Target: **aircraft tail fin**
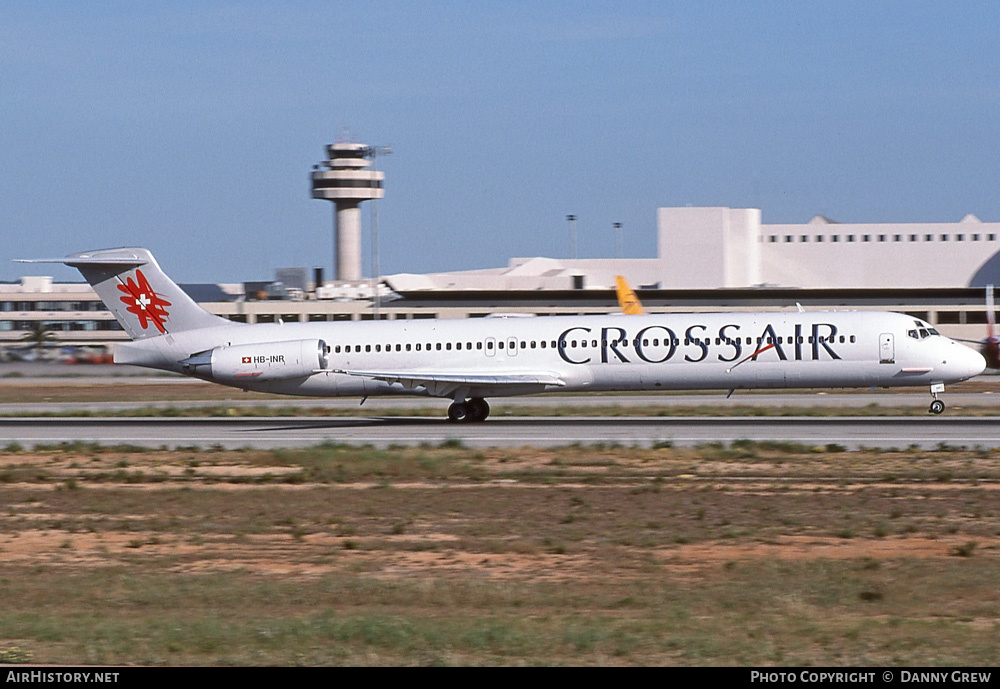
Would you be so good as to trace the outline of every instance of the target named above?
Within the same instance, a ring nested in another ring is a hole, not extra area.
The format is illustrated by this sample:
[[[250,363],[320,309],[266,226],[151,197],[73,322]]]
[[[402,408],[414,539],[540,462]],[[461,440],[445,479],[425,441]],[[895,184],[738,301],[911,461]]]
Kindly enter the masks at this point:
[[[987,336],[983,342],[980,351],[986,360],[989,368],[996,369],[1000,368],[1000,338],[998,338],[995,331],[996,327],[995,314],[994,291],[994,286],[990,284],[986,286],[986,302]]]
[[[178,287],[160,268],[150,252],[142,248],[119,248],[78,253],[59,259],[21,260],[27,263],[60,263],[77,268],[132,339],[139,340],[170,333],[229,324],[228,320],[207,312]]]
[[[986,314],[988,330],[987,338],[992,339],[995,337],[995,314],[994,291],[994,284],[988,284],[985,291],[986,295]]]
[[[645,313],[641,303],[636,294],[631,288],[623,276],[619,275],[616,278],[616,291],[619,305],[623,313],[627,315],[640,315]]]

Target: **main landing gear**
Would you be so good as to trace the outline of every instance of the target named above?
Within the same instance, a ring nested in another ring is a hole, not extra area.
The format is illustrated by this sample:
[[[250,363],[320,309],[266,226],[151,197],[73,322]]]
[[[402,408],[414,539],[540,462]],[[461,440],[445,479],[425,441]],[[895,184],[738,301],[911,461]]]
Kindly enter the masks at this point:
[[[942,413],[945,408],[945,404],[942,400],[938,399],[938,393],[944,391],[944,384],[938,383],[940,384],[931,384],[930,389],[933,399],[929,408],[929,413],[937,415]]]
[[[464,401],[455,401],[449,406],[448,413],[449,422],[480,422],[485,420],[489,416],[490,410],[489,405],[484,398],[474,398]]]

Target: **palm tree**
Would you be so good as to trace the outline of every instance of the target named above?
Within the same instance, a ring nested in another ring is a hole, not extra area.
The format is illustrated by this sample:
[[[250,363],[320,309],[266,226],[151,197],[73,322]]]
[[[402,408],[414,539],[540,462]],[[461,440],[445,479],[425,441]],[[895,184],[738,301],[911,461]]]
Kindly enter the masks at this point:
[[[38,322],[32,323],[30,327],[21,338],[21,341],[29,344],[31,348],[36,350],[42,348],[48,343],[56,341],[56,337],[51,329],[43,322]]]

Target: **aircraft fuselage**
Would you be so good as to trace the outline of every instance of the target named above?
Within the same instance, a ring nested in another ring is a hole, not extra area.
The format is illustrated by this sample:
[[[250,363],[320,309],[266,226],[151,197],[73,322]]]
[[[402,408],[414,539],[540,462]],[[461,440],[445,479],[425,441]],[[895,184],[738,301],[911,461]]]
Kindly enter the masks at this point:
[[[915,337],[907,333],[931,327],[904,314],[877,312],[764,312],[683,314],[485,318],[462,320],[410,320],[239,325],[193,330],[117,346],[116,361],[186,372],[244,389],[300,395],[329,396],[408,394],[455,397],[457,388],[468,397],[506,396],[548,391],[583,391],[915,386],[960,381],[982,372],[982,358],[969,348],[937,334]],[[230,349],[239,355],[225,375],[206,375],[206,370],[187,370],[179,362],[201,351]],[[287,343],[320,341],[326,345],[325,361],[281,375],[281,368],[290,365]],[[502,382],[476,381],[463,385],[392,383],[393,373],[404,379],[462,373],[496,374]],[[558,380],[520,383],[502,378],[525,373],[545,373]]]

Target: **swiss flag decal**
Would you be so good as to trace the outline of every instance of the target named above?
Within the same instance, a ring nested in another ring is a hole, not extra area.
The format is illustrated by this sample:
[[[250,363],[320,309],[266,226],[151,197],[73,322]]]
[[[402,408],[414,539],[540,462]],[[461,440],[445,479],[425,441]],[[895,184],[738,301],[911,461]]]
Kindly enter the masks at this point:
[[[248,364],[252,362],[251,357],[247,356],[243,356],[242,359],[241,363],[244,364]]]

